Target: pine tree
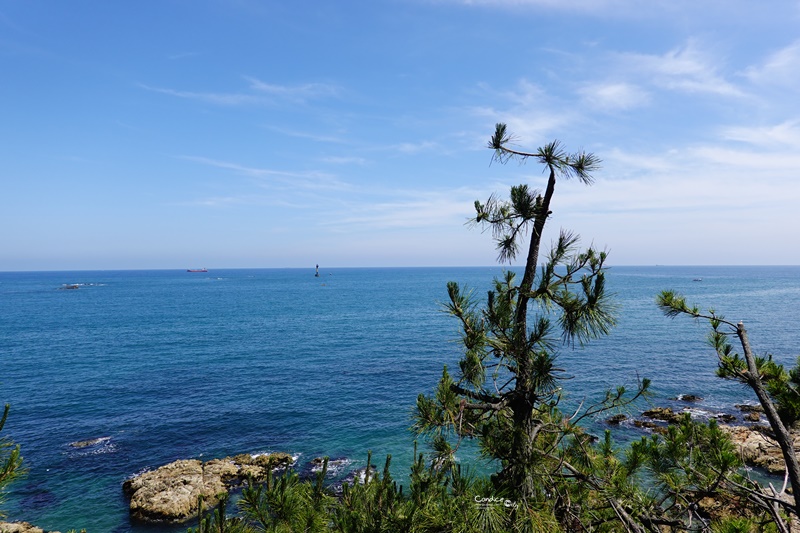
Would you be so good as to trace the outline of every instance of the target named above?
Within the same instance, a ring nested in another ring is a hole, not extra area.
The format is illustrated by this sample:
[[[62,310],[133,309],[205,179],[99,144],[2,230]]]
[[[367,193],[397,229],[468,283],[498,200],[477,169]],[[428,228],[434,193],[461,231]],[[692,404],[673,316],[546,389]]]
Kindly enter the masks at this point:
[[[456,376],[452,378],[446,366],[434,396],[418,396],[414,425],[416,432],[430,436],[439,467],[452,467],[454,454],[464,438],[477,438],[483,454],[500,462],[501,468],[494,477],[496,488],[526,506],[552,498],[554,485],[565,476],[574,478],[581,469],[567,461],[567,454],[585,449],[588,438],[577,423],[583,418],[631,401],[644,392],[648,384],[644,379],[631,397],[622,387],[574,417],[565,416],[557,409],[562,396],[561,380],[565,371],[557,366],[558,347],[581,345],[594,338],[608,334],[615,322],[614,307],[605,290],[605,263],[608,253],[591,248],[579,250],[577,236],[563,229],[537,272],[545,226],[550,216],[557,181],[573,179],[590,186],[600,161],[593,153],[568,153],[557,140],[530,153],[509,148],[512,140],[504,124],[498,124],[489,144],[494,153],[493,161],[532,160],[542,164],[548,177],[544,191],[531,190],[525,183],[511,188],[509,201],[492,196],[485,203],[475,202],[476,215],[470,223],[491,230],[501,263],[511,263],[523,248],[525,255],[522,279],[518,284],[514,272],[506,271],[488,294],[485,307],[480,308],[472,293],[453,282],[449,283],[446,311],[461,322],[463,353]]]

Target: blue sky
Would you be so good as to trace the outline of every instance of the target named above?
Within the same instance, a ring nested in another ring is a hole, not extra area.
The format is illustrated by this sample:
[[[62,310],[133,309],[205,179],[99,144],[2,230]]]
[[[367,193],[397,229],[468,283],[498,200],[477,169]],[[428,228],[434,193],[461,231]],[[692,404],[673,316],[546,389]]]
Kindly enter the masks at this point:
[[[544,176],[536,164],[492,164],[486,144],[496,122],[507,122],[522,149],[532,149],[559,138],[568,149],[594,151],[604,162],[593,186],[560,181],[554,201],[549,238],[562,226],[609,250],[611,264],[800,264],[800,3],[796,1],[462,0],[283,1],[225,0],[102,2],[47,0],[0,0],[0,270],[352,266],[447,266],[495,264],[495,252],[489,235],[463,225],[477,200],[521,182],[541,188]]]

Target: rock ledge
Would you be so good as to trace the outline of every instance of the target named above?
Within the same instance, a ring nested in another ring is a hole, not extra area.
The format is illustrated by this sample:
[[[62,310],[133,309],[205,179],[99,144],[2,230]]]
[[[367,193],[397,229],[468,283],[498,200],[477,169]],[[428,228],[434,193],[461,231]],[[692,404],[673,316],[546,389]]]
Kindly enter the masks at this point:
[[[0,533],[60,533],[56,531],[47,532],[42,529],[32,525],[32,524],[25,522],[0,522]]]

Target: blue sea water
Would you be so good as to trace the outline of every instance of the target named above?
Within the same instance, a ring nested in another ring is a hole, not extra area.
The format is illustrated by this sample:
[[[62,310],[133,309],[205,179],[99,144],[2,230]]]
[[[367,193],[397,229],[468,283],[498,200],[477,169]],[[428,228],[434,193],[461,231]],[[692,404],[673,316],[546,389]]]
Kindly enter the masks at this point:
[[[29,521],[47,529],[87,528],[91,533],[185,531],[186,527],[148,527],[130,523],[121,482],[138,472],[182,458],[211,458],[242,453],[284,451],[297,455],[299,466],[318,456],[345,457],[363,466],[368,449],[379,466],[387,453],[393,455],[393,472],[401,481],[414,455],[410,413],[418,394],[432,391],[445,363],[454,369],[458,358],[458,324],[441,311],[448,281],[458,281],[483,294],[501,267],[483,268],[442,268],[322,269],[318,279],[311,269],[216,270],[204,274],[181,271],[111,271],[0,273],[0,402],[13,406],[4,434],[20,444],[29,473],[13,485],[5,507],[11,519]],[[634,384],[639,376],[653,379],[653,403],[663,405],[682,392],[702,396],[698,411],[731,411],[734,403],[756,402],[747,389],[714,377],[715,357],[705,342],[707,325],[687,319],[665,319],[653,302],[662,289],[676,289],[704,308],[712,307],[729,318],[745,322],[757,353],[771,352],[779,362],[792,365],[799,354],[796,324],[800,322],[800,267],[653,267],[612,267],[608,283],[619,307],[619,322],[612,334],[583,348],[563,347],[558,362],[572,378],[563,382],[568,406],[598,399],[607,388]],[[102,439],[93,446],[77,449],[68,444],[86,439]],[[60,290],[66,284],[80,284],[77,290]]]

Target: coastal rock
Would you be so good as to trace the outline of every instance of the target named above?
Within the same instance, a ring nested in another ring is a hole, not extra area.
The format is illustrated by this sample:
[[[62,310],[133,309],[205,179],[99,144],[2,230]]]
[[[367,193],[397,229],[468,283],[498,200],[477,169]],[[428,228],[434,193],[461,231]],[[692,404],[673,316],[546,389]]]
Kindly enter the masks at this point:
[[[111,437],[100,437],[98,438],[89,439],[87,440],[77,441],[69,443],[69,446],[73,448],[85,448],[105,443],[111,440]]]
[[[125,482],[122,489],[130,496],[130,514],[133,519],[144,521],[165,522],[178,522],[187,520],[197,513],[198,497],[202,495],[212,506],[216,501],[216,494],[227,490],[220,479],[206,478],[203,465],[199,460],[180,460],[161,467],[154,471],[147,472]]]
[[[748,413],[754,412],[758,413],[762,413],[765,411],[761,405],[747,404],[737,404],[733,406],[743,412]]]
[[[763,432],[761,428],[742,426],[730,426],[720,425],[721,429],[725,431],[739,450],[746,464],[762,468],[773,474],[782,474],[785,469],[785,465],[780,447],[774,439]],[[796,450],[800,447],[800,435],[793,433],[794,446]]]
[[[294,458],[289,454],[281,452],[270,454],[265,454],[254,456],[249,456],[251,461],[248,463],[246,457],[242,464],[251,464],[252,465],[271,470],[283,468],[290,466],[294,462]]]
[[[686,402],[696,402],[701,401],[704,399],[701,397],[696,395],[690,394],[681,394],[676,397],[675,400]]]
[[[627,415],[623,414],[616,414],[606,419],[606,423],[610,425],[618,425],[623,421],[627,419]]]
[[[754,422],[759,422],[761,417],[760,418],[760,414],[761,413],[753,411],[755,412],[748,412],[744,415],[744,419],[745,421]]]
[[[633,423],[635,427],[639,428],[643,428],[650,429],[653,433],[665,434],[667,430],[665,426],[657,424],[657,423],[650,421],[634,420]]]
[[[660,420],[670,423],[679,423],[683,416],[682,413],[675,413],[671,408],[657,407],[643,412],[642,415],[651,419]]]
[[[56,531],[46,531],[26,522],[0,522],[0,533],[60,533]]]
[[[213,507],[219,500],[219,496],[248,477],[257,480],[264,480],[269,472],[281,466],[291,465],[293,459],[289,454],[244,455],[212,460],[204,463],[198,460],[179,460],[133,477],[123,483],[123,490],[130,499],[130,512],[132,519],[147,522],[157,522],[178,523],[186,521],[196,516],[198,511],[198,498],[202,495],[205,508]]]

